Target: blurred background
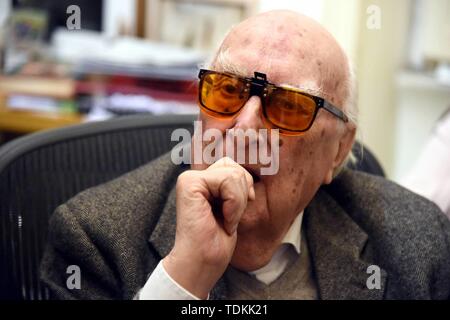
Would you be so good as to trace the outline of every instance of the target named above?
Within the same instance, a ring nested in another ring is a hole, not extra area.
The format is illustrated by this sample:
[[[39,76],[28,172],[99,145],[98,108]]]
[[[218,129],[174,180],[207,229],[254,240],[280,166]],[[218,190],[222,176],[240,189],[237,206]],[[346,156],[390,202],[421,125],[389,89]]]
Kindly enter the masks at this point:
[[[199,64],[209,57],[231,26],[253,14],[273,9],[289,9],[301,12],[319,21],[337,38],[354,63],[359,84],[360,132],[358,138],[374,152],[390,178],[398,181],[411,169],[437,120],[450,105],[450,0],[295,0],[71,0],[0,0],[0,145],[19,136],[41,130],[89,121],[98,121],[132,113],[197,113],[196,77]]]

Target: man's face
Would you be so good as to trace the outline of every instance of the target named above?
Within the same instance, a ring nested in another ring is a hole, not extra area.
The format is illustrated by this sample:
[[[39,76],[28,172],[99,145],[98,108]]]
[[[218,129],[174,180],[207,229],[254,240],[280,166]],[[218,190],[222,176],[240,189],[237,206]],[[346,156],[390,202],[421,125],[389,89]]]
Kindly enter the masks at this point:
[[[265,73],[268,81],[277,85],[287,85],[313,92],[341,108],[345,96],[338,83],[345,77],[345,62],[340,61],[343,57],[333,39],[309,20],[299,22],[297,17],[261,16],[248,20],[235,28],[227,37],[222,45],[222,56],[213,61],[211,69],[218,71],[227,71],[238,70],[241,75],[251,77],[255,71]],[[340,143],[345,126],[340,120],[324,110],[320,110],[311,128],[300,136],[290,136],[280,135],[279,148],[279,169],[276,175],[259,175],[255,180],[256,201],[250,201],[238,228],[238,241],[235,265],[249,265],[240,262],[245,255],[245,251],[258,250],[252,247],[251,238],[265,237],[275,242],[280,241],[295,218],[311,200],[321,185],[330,182],[333,171],[337,165]],[[203,131],[215,127],[225,135],[226,129],[266,129],[263,116],[261,101],[257,96],[252,96],[238,114],[228,119],[218,119],[203,112],[199,113]],[[192,165],[192,169],[205,169],[207,165]],[[247,164],[243,164],[244,168],[256,168]],[[260,170],[252,170],[253,175]],[[266,248],[258,248],[262,252]]]

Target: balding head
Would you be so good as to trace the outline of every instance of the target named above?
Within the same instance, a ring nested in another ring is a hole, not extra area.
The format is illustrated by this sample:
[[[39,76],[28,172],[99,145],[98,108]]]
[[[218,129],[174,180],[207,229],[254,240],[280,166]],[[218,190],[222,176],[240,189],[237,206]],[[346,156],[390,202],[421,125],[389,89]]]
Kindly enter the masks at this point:
[[[252,76],[254,71],[266,73],[270,82],[280,85],[289,85],[322,97],[345,110],[353,114],[355,110],[346,110],[346,103],[351,93],[351,71],[347,56],[332,35],[323,27],[311,18],[295,12],[284,10],[276,10],[254,16],[237,25],[229,32],[212,61],[212,68],[219,71],[227,71],[237,74],[248,76]]]

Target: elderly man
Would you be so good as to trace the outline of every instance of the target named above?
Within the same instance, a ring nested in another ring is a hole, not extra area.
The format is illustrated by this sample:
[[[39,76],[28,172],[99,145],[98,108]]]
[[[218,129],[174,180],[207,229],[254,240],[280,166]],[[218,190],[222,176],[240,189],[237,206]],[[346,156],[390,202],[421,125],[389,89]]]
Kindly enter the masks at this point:
[[[85,191],[57,209],[51,220],[49,242],[42,264],[42,277],[55,298],[124,299],[411,299],[447,299],[450,295],[450,223],[435,205],[393,183],[381,178],[343,168],[354,141],[356,126],[356,110],[349,61],[333,37],[314,21],[295,12],[273,11],[252,17],[233,28],[223,42],[208,69],[200,72],[200,117],[203,131],[214,128],[225,134],[226,129],[279,129],[279,171],[273,175],[260,175],[260,165],[238,164],[235,159],[224,157],[212,164],[196,163],[188,171],[173,164],[168,154],[147,165],[108,183]],[[76,264],[81,270],[81,289],[68,289],[66,268]]]

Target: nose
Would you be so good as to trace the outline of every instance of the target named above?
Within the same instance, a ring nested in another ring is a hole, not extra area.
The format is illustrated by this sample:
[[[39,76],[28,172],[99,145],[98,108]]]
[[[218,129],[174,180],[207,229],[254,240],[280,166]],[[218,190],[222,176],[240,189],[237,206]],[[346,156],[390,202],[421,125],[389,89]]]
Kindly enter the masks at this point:
[[[246,103],[240,112],[235,119],[235,122],[233,128],[236,129],[240,129],[244,130],[251,129],[258,130],[264,128],[263,116],[261,99],[257,96],[252,96]]]

